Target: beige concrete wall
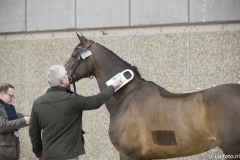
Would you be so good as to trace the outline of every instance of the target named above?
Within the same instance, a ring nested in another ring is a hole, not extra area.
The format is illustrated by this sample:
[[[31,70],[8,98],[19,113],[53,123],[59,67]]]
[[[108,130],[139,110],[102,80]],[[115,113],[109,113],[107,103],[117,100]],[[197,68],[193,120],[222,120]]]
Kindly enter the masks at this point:
[[[122,58],[133,65],[137,66],[143,78],[155,82],[161,86],[172,92],[190,92],[207,88],[224,83],[238,83],[240,79],[240,31],[220,31],[218,32],[172,33],[141,35],[111,36],[88,37],[110,49]],[[69,57],[73,49],[78,43],[77,37],[72,38],[63,38],[27,40],[0,40],[0,82],[8,82],[15,86],[16,90],[16,97],[14,104],[17,110],[21,112],[30,114],[33,101],[38,97],[46,92],[48,85],[45,78],[45,72],[52,64],[64,64]],[[87,111],[83,113],[83,127],[86,132],[85,137],[86,143],[85,147],[87,153],[79,158],[81,159],[88,160],[118,160],[118,153],[112,145],[108,137],[109,114],[104,105],[100,109],[92,111]],[[34,159],[28,134],[28,128],[21,129],[21,160],[30,160]],[[77,83],[77,93],[84,95],[92,95],[99,92],[95,79],[85,79]],[[217,148],[197,156],[186,157],[180,159],[214,159],[214,156],[223,153]]]

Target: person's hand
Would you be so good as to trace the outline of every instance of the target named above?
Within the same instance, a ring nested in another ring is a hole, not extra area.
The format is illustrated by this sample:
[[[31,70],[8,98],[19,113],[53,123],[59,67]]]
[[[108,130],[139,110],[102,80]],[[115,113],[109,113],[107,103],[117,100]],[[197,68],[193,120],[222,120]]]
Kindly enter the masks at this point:
[[[26,122],[26,124],[29,124],[30,122],[30,117],[29,116],[25,116],[24,118]]]
[[[43,160],[42,157],[37,157],[37,160]]]
[[[122,84],[122,83],[121,79],[116,79],[112,84],[115,88],[115,89],[119,88]]]

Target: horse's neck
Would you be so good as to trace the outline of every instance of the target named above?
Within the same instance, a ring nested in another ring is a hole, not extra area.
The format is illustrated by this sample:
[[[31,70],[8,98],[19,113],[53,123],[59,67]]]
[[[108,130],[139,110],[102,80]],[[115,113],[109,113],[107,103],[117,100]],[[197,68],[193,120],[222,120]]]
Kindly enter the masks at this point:
[[[108,53],[111,51],[106,50],[106,52],[103,48],[103,52],[101,49],[102,52],[95,55],[94,62],[94,76],[95,76],[99,86],[100,90],[104,90],[102,89],[106,88],[106,82],[112,78],[112,77],[126,69],[130,67],[126,65],[128,64],[127,63],[112,53]]]
[[[102,70],[95,74],[97,75],[95,76],[100,89],[101,90],[102,90],[107,87],[107,86],[106,82],[111,79],[116,75],[126,69],[128,68],[120,67],[118,66],[117,68],[111,67],[106,67],[106,69],[100,69]]]
[[[107,87],[106,82],[114,76],[120,72],[121,72],[126,69],[129,69],[130,65],[124,61],[115,56],[108,53],[99,53],[100,56],[96,56],[95,61],[94,71],[94,75],[97,81],[100,90],[102,90]],[[138,87],[142,80],[140,77],[136,76],[135,75],[134,79],[125,86],[116,92],[110,100],[106,102],[106,105],[110,114],[110,116],[114,115],[115,113],[121,105],[122,102],[125,96],[132,92],[132,90],[136,89]]]

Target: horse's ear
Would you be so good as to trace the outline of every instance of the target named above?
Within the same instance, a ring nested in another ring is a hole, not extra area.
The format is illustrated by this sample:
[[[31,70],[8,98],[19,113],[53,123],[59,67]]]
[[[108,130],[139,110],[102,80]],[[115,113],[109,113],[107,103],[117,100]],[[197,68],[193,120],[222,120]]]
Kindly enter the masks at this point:
[[[81,34],[83,39],[87,40],[87,38],[83,36],[82,32]]]
[[[81,43],[82,41],[82,37],[76,32],[77,35],[80,41]]]
[[[87,41],[87,38],[84,37],[82,33],[81,32],[82,36],[81,36],[76,32],[77,35],[80,41],[80,42],[84,44],[84,41]]]

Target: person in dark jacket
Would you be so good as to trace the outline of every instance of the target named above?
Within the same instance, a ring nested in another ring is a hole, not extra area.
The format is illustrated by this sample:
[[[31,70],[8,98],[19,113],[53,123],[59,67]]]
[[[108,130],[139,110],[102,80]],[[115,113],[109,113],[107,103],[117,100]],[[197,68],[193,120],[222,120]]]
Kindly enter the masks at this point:
[[[116,80],[113,84],[106,88],[98,94],[93,96],[85,97],[72,92],[66,87],[69,86],[69,81],[67,73],[64,66],[60,65],[54,65],[49,68],[47,72],[47,76],[48,82],[51,87],[47,90],[46,94],[43,95],[34,101],[31,114],[31,121],[29,127],[29,133],[34,153],[39,160],[65,160],[72,159],[77,160],[79,155],[85,154],[84,145],[83,133],[82,126],[82,114],[83,110],[89,110],[96,109],[103,105],[107,100],[111,98],[115,91],[121,84],[121,80]]]
[[[11,104],[14,97],[15,91],[14,87],[10,84],[6,83],[0,85],[0,160],[19,160],[20,154],[19,134],[18,130],[23,127],[29,124],[30,120],[30,117],[24,115],[16,112],[15,107]]]

